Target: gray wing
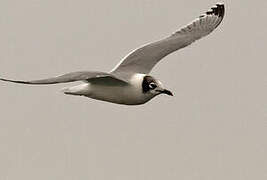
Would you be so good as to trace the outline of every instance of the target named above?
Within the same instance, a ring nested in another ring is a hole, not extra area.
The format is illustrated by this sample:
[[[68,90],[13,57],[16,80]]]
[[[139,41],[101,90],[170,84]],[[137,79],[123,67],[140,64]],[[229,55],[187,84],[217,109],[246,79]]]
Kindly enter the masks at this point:
[[[108,73],[93,71],[81,71],[79,72],[75,72],[69,73],[59,76],[45,79],[28,81],[24,81],[12,80],[8,79],[0,78],[0,80],[9,82],[25,84],[36,85],[44,85],[61,83],[65,83],[77,81],[85,81],[90,82],[90,81],[94,82],[97,79],[107,79],[110,81],[116,82],[119,83],[126,83],[126,82]]]
[[[216,7],[212,7],[210,11],[206,12],[206,13],[195,20],[170,36],[166,38],[153,43],[148,44],[141,47],[135,50],[122,59],[122,60],[111,72],[115,74],[118,73],[128,72],[129,73],[141,73],[148,74],[157,63],[163,58],[169,54],[173,52],[189,45],[195,41],[207,35],[213,31],[221,22],[224,16],[225,9],[223,4],[216,4]]]

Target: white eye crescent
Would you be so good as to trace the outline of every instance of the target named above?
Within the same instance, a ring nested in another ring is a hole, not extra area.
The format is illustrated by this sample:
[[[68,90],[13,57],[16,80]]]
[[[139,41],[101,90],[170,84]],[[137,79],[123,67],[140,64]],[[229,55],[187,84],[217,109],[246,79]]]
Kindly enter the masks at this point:
[[[156,84],[152,82],[152,83],[149,84],[149,88],[152,89],[154,89],[158,86]]]

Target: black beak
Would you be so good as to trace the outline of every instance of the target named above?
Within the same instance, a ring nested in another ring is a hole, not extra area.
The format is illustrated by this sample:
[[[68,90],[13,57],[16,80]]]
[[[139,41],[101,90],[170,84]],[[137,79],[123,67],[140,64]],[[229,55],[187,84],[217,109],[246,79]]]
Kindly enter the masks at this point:
[[[166,94],[170,96],[173,96],[173,93],[170,91],[166,89],[165,89],[161,91],[162,94]]]

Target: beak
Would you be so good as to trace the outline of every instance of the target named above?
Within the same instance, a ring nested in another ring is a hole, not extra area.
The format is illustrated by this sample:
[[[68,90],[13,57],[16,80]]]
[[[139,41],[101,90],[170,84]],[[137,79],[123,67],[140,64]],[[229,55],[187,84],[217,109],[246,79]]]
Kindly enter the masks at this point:
[[[173,93],[170,91],[166,89],[165,89],[161,91],[162,94],[166,94],[170,96],[173,96]]]

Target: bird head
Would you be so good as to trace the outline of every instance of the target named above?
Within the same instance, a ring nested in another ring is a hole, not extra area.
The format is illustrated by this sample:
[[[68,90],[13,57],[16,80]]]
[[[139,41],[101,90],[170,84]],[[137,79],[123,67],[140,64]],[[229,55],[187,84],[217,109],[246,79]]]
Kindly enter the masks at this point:
[[[161,94],[165,94],[171,96],[173,96],[173,93],[170,91],[164,88],[161,82],[158,80],[152,77],[152,76],[151,76],[148,75],[144,76],[142,84],[142,89],[144,94],[149,94],[155,96]]]

